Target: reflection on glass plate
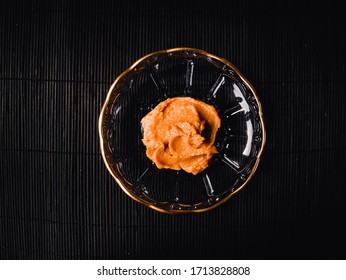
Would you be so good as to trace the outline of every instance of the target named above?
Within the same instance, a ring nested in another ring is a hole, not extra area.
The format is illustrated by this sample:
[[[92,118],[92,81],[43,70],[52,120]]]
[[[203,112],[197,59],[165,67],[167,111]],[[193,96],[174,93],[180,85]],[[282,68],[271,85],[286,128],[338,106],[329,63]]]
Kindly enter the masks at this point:
[[[143,204],[160,212],[171,213],[202,212],[214,208],[227,200],[245,186],[256,170],[265,142],[265,132],[261,106],[254,89],[234,65],[224,59],[198,49],[188,48],[176,48],[152,53],[140,59],[118,77],[111,86],[99,118],[99,131],[102,157],[109,171],[118,184],[130,197]],[[141,141],[142,137],[141,119],[159,103],[170,97],[188,96],[215,106],[221,119],[221,126],[217,134],[215,145],[220,152],[213,157],[209,167],[197,175],[166,169],[159,169],[147,158],[145,147]]]

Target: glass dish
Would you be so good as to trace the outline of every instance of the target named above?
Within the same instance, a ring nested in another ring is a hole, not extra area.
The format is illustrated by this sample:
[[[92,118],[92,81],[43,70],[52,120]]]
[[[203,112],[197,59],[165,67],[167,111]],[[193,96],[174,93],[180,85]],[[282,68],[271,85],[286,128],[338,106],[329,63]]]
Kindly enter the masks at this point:
[[[265,131],[260,103],[253,87],[233,64],[228,61],[200,49],[188,48],[176,48],[154,52],[141,58],[116,78],[109,90],[99,117],[99,134],[102,157],[108,170],[122,190],[133,199],[157,211],[167,213],[178,213],[201,212],[212,209],[225,202],[244,187],[255,173],[265,142]],[[196,175],[168,169],[158,169],[146,155],[146,149],[142,141],[141,119],[159,103],[165,99],[179,96],[188,96],[205,102],[212,105],[216,108],[221,119],[221,126],[218,130],[215,143],[218,153],[212,159],[209,166],[202,172]]]

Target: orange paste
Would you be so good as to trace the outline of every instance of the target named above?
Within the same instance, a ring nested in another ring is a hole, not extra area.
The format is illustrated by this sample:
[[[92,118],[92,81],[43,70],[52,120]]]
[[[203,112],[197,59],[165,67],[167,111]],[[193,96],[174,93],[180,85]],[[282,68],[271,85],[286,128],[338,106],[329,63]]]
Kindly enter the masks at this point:
[[[170,98],[160,103],[141,120],[144,135],[142,140],[147,149],[146,154],[156,165],[159,169],[166,168],[176,170],[182,169],[189,173],[196,175],[207,167],[212,156],[218,152],[214,144],[216,134],[221,122],[217,112],[214,107],[203,102],[189,97],[177,97]]]

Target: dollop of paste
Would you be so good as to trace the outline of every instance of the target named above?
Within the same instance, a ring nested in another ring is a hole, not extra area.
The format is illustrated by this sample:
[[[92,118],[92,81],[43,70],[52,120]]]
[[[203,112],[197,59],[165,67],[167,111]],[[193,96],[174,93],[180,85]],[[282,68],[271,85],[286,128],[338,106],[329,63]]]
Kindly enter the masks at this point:
[[[143,132],[143,142],[146,147],[146,154],[155,164],[160,169],[164,168],[176,170],[182,169],[195,175],[207,168],[214,153],[218,153],[217,149],[214,145],[216,134],[220,126],[221,121],[215,108],[201,101],[188,97],[177,97],[170,98],[160,103],[141,120]]]

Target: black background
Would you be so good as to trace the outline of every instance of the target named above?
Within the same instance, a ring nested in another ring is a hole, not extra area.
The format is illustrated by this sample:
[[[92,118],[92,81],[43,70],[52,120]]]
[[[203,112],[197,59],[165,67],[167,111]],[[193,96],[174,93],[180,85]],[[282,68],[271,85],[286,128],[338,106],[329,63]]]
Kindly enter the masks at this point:
[[[0,6],[0,259],[334,259],[345,258],[345,199],[346,115],[345,110],[346,38],[341,9],[331,4],[291,3],[281,4],[233,2],[143,1],[78,2],[67,1],[1,1]],[[172,215],[158,213],[132,200],[120,189],[107,171],[100,153],[98,133],[98,117],[109,87],[118,75],[144,54],[172,47],[193,47],[202,49],[231,61],[254,86],[262,104],[267,133],[267,143],[257,171],[247,186],[229,201],[210,211],[198,214]]]

